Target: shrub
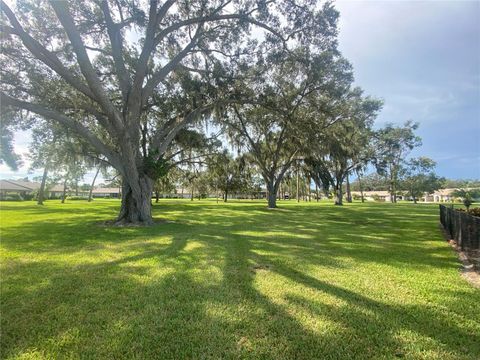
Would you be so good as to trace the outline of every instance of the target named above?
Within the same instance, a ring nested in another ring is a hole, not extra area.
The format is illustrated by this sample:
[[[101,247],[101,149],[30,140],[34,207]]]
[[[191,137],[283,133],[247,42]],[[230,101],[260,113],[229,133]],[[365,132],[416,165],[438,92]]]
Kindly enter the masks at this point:
[[[83,200],[87,201],[88,199],[88,197],[86,196],[68,196],[67,195],[66,200]]]
[[[470,197],[466,197],[463,199],[463,203],[466,208],[469,209],[469,208],[473,201],[472,200]]]
[[[461,212],[466,212],[471,215],[473,216],[480,217],[480,207],[475,207],[477,208],[471,208],[470,210],[466,210],[466,209],[462,208],[454,209]]]
[[[5,201],[22,201],[24,200],[20,194],[7,194],[9,195],[4,195],[0,197],[0,200]]]
[[[475,207],[477,208],[472,208],[469,210],[469,214],[475,216],[480,217],[480,207]]]

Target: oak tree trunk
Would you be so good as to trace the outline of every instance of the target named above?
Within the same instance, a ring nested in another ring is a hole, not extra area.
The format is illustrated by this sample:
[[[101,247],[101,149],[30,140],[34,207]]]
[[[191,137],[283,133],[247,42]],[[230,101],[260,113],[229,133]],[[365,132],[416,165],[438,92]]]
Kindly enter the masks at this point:
[[[363,188],[360,175],[358,174],[360,173],[357,173],[359,185],[360,195],[361,193],[361,200],[363,204],[365,200],[364,197]]]
[[[352,203],[352,198],[350,186],[349,177],[347,172],[346,179],[346,185],[347,197],[347,201],[348,203]]]
[[[152,206],[151,201],[154,180],[145,175],[141,175],[137,184],[131,184],[128,180],[124,179],[122,186],[122,201],[119,215],[115,223],[119,225],[128,224],[151,225],[153,222],[151,211]]]
[[[272,209],[278,207],[276,206],[277,196],[277,187],[275,183],[274,179],[270,179],[267,181],[267,188],[268,204],[268,208]]]
[[[269,192],[268,195],[268,208],[272,209],[277,207],[276,204],[277,199],[276,197],[276,193],[274,192]]]
[[[39,205],[43,205],[45,190],[46,181],[48,173],[48,168],[46,164],[45,166],[42,178],[41,185],[39,189],[37,203]]]
[[[396,195],[396,178],[394,174],[392,174],[390,180],[390,185],[391,199],[390,199],[392,203],[396,203],[397,202]]]
[[[342,184],[340,183],[335,186],[335,205],[343,205],[343,195]]]
[[[97,169],[96,173],[91,184],[90,190],[89,191],[88,202],[91,202],[92,200],[92,195],[95,184],[95,182],[100,170],[100,165]]]
[[[67,187],[67,178],[65,178],[64,183],[62,196],[61,203],[63,204],[65,202]]]
[[[297,202],[300,202],[299,193],[299,170],[297,166],[296,182],[296,196]]]

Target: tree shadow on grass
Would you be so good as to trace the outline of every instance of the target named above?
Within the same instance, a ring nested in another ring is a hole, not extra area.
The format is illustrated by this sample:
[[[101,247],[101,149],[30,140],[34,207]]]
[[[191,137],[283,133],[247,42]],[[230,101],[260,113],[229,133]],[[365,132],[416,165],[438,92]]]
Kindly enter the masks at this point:
[[[167,207],[163,215],[180,222],[150,228],[116,229],[90,228],[88,224],[74,224],[69,228],[54,222],[48,223],[48,238],[35,243],[43,226],[34,222],[23,224],[29,234],[15,246],[13,236],[20,229],[10,228],[5,248],[19,252],[32,251],[37,247],[52,258],[28,259],[14,258],[2,274],[2,359],[31,352],[36,356],[103,358],[213,358],[306,359],[394,358],[396,354],[414,357],[463,358],[475,359],[480,352],[478,334],[467,331],[476,324],[463,328],[449,318],[453,314],[450,308],[417,304],[393,305],[379,301],[334,283],[335,269],[342,269],[345,256],[359,263],[369,261],[368,250],[363,251],[354,232],[348,238],[341,225],[326,234],[320,220],[333,227],[339,216],[342,223],[350,217],[339,211],[337,216],[321,216],[308,221],[301,215],[253,214],[239,210],[207,210],[214,213],[191,212],[175,217],[179,210]],[[427,349],[412,347],[397,334],[405,331],[429,339],[421,342]],[[308,266],[318,266],[330,269],[333,279],[320,279],[308,273]],[[463,300],[462,305],[470,307],[457,313],[464,317],[478,309],[478,302]],[[393,254],[397,248],[388,242],[380,245],[377,255]],[[62,259],[62,252],[78,252],[78,257],[88,254],[73,265],[70,258]],[[466,292],[452,289],[448,294],[449,305]],[[398,257],[400,267],[408,262]]]
[[[287,295],[287,299],[290,303],[311,309],[316,309],[317,315],[330,317],[335,322],[343,323],[348,330],[354,332],[353,338],[358,339],[369,337],[369,341],[376,340],[384,346],[393,342],[393,336],[400,330],[405,330],[413,332],[434,340],[444,345],[445,349],[463,357],[480,355],[480,333],[473,333],[452,323],[450,318],[451,314],[446,314],[438,308],[416,305],[389,305],[349,290],[315,278],[280,264],[274,263],[273,267],[276,272],[294,281],[321,292],[326,293],[346,302],[346,306],[339,307],[317,303],[313,306],[312,301],[305,297]],[[464,321],[471,321],[471,317],[464,317]],[[385,339],[379,339],[379,334],[384,334]],[[401,348],[398,343],[396,347]]]

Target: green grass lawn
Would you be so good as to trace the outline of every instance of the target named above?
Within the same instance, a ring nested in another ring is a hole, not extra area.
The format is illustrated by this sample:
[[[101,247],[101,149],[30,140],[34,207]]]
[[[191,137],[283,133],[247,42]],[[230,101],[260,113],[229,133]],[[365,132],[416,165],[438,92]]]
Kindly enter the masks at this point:
[[[163,200],[154,206],[155,217],[169,221],[149,228],[111,228],[98,224],[113,218],[119,206],[115,200],[97,200],[92,203],[49,201],[43,208],[31,202],[1,203],[1,357],[28,359],[47,358],[230,359],[247,358],[264,359],[480,359],[480,291],[467,283],[459,274],[459,263],[438,229],[438,206],[403,204],[349,204],[339,208],[326,203],[280,202],[279,210],[267,210],[264,203],[247,201],[224,204],[207,201]]]

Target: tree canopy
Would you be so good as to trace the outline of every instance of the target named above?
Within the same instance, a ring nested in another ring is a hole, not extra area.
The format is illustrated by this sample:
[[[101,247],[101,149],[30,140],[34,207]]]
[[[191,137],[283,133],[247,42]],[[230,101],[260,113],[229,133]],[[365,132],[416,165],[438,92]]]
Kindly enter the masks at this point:
[[[248,0],[177,1],[173,0],[142,2],[132,1],[45,1],[19,0],[13,10],[1,0],[3,48],[1,63],[2,86],[1,103],[11,109],[17,109],[17,117],[26,111],[68,128],[91,145],[121,174],[123,179],[122,204],[118,222],[152,223],[150,199],[156,174],[151,168],[158,161],[162,162],[163,156],[180,130],[213,114],[232,99],[232,75],[251,61],[251,53],[288,52],[292,44],[299,44],[311,51],[328,48],[335,49],[337,12],[329,1],[320,6],[313,0],[252,1]]]

